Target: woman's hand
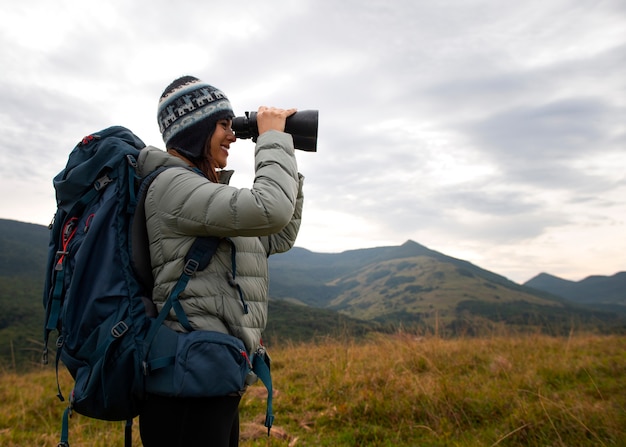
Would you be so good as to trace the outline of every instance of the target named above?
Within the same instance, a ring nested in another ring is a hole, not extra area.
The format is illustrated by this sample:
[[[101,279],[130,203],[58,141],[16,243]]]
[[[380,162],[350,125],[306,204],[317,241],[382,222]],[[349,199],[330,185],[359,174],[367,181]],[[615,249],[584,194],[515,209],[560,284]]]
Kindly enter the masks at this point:
[[[270,130],[275,130],[283,132],[285,128],[285,123],[287,118],[295,113],[298,110],[294,108],[288,109],[281,109],[272,107],[260,106],[257,112],[257,116],[256,118],[259,135]]]

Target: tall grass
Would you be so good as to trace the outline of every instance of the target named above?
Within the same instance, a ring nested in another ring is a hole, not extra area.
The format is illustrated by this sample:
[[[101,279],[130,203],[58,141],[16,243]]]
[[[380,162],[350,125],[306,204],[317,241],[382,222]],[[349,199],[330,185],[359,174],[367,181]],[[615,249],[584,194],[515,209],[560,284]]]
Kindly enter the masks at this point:
[[[626,446],[626,337],[589,335],[560,338],[540,336],[521,336],[446,340],[434,337],[421,338],[406,334],[373,337],[363,341],[329,339],[303,344],[272,348],[276,422],[269,439],[262,425],[265,403],[263,386],[253,386],[241,403],[241,446],[605,446]],[[56,384],[53,370],[48,369],[21,376],[5,372],[1,377],[0,446],[56,446],[64,404],[55,397]],[[75,415],[70,422],[71,446],[122,446],[123,423],[102,422]],[[62,384],[68,391],[72,383],[63,372]],[[135,426],[135,446],[141,446]]]

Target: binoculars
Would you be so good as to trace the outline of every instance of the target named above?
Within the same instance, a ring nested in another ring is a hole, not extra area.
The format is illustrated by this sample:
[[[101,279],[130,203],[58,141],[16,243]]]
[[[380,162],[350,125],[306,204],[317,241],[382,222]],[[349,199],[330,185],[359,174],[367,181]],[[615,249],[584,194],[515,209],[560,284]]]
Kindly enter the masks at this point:
[[[297,112],[286,119],[285,128],[285,132],[292,135],[294,144],[294,148],[310,152],[317,152],[318,110],[304,110]],[[237,138],[244,139],[252,138],[255,143],[259,134],[256,118],[258,113],[245,111],[245,116],[233,118],[231,126]]]

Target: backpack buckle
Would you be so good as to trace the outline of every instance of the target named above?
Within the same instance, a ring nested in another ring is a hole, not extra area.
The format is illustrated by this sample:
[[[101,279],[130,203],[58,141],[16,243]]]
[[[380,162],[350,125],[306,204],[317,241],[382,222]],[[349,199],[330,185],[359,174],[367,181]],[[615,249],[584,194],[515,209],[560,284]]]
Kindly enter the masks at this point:
[[[133,167],[133,168],[137,168],[138,165],[136,160],[132,155],[128,154],[126,157],[129,165]]]
[[[94,189],[98,191],[106,186],[113,181],[107,174],[105,174],[94,182]]]
[[[129,327],[124,321],[120,321],[110,330],[111,334],[114,338],[118,338],[125,334],[128,331]]]
[[[199,266],[199,262],[197,260],[193,259],[189,259],[186,263],[183,269],[184,274],[190,276],[195,272],[196,272]]]

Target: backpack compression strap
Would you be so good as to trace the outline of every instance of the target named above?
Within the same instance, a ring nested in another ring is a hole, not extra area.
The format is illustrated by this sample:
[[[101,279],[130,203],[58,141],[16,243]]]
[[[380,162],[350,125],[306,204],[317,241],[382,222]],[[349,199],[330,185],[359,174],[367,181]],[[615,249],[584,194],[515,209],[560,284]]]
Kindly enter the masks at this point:
[[[186,315],[178,298],[195,272],[204,270],[208,265],[212,257],[216,251],[220,241],[219,237],[197,237],[194,241],[185,258],[185,264],[181,275],[172,291],[168,300],[173,308],[180,323],[188,331],[194,331]],[[168,315],[161,310],[159,317]]]

